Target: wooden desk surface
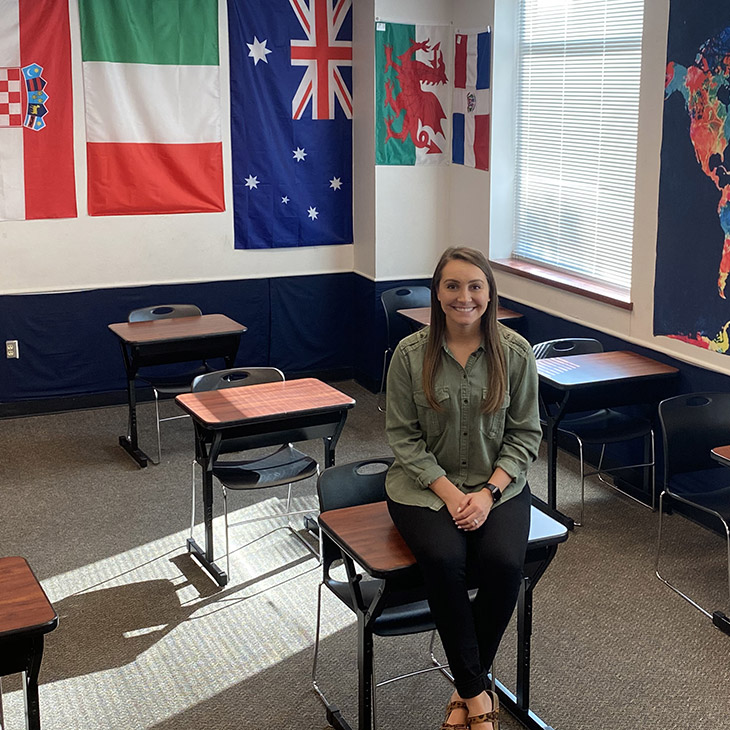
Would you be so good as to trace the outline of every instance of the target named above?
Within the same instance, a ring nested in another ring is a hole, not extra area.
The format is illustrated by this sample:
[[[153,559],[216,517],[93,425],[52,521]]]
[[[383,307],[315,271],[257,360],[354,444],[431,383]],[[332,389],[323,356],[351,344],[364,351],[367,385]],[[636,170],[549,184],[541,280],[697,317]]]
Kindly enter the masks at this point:
[[[263,420],[268,418],[340,407],[349,409],[355,405],[355,399],[314,378],[306,378],[278,382],[266,383],[185,394],[176,397],[176,403],[198,421],[209,427],[224,426],[244,421]]]
[[[347,552],[373,577],[384,577],[389,572],[409,567],[415,563],[415,559],[392,521],[385,501],[326,511],[318,516],[325,532],[339,544],[347,547]],[[529,548],[536,548],[567,541],[568,529],[536,507],[532,505],[529,539]]]
[[[725,445],[716,447],[711,450],[711,457],[717,461],[725,466],[730,466],[730,445]]]
[[[410,308],[397,310],[399,314],[413,321],[422,326],[426,326],[430,324],[430,307],[421,307],[419,308]],[[523,318],[522,314],[498,305],[497,317],[499,321],[505,321]]]
[[[53,607],[25,559],[21,557],[0,557],[0,638],[37,631],[45,633],[54,629],[57,625],[58,617]]]
[[[537,359],[537,369],[541,381],[561,390],[582,388],[613,381],[669,376],[677,374],[678,369],[630,351],[612,351],[562,357]]]
[[[183,339],[193,339],[245,332],[247,328],[226,316],[221,314],[206,314],[198,316],[160,319],[142,322],[128,322],[109,324],[108,328],[122,340],[129,344],[146,344]]]

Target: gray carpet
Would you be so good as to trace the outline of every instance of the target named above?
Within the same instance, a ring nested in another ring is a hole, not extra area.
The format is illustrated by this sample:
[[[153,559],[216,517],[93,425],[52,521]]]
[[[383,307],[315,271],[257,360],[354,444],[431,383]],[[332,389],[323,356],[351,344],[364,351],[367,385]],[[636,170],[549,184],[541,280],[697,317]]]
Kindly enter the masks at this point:
[[[245,523],[253,516],[283,509],[279,496],[232,494],[232,581],[220,590],[189,557],[183,547],[190,521],[190,470],[193,442],[189,420],[163,424],[163,464],[140,470],[115,442],[126,426],[125,408],[108,409],[2,421],[0,554],[27,557],[60,615],[60,627],[48,636],[41,674],[41,712],[44,730],[285,728],[320,730],[327,727],[324,712],[310,685],[311,664],[319,568],[307,550],[274,522]],[[535,592],[531,704],[556,729],[729,728],[730,640],[653,576],[653,557],[658,515],[590,480],[585,526],[572,533]],[[724,540],[678,516],[668,517],[667,570],[712,608],[728,610]],[[320,683],[353,722],[356,715],[355,627],[351,615],[326,594]],[[438,727],[450,689],[446,680],[433,673],[386,686],[379,694],[379,717],[382,729]],[[375,397],[350,381],[336,385],[356,398],[337,451],[338,462],[388,453]],[[379,678],[425,663],[427,636],[376,640],[376,665]],[[569,514],[578,515],[578,484],[575,459],[561,454],[559,466],[559,504]],[[7,728],[23,728],[21,682],[14,676],[2,680]],[[515,635],[511,628],[500,651],[496,673],[508,684],[513,683]],[[152,452],[153,406],[141,406],[142,443]],[[544,459],[531,472],[532,490],[544,497]],[[317,504],[313,483],[296,492],[302,509]],[[221,517],[216,521],[217,557],[224,553]],[[300,447],[321,459],[321,443],[306,443]],[[507,715],[501,726],[506,730],[521,727]]]

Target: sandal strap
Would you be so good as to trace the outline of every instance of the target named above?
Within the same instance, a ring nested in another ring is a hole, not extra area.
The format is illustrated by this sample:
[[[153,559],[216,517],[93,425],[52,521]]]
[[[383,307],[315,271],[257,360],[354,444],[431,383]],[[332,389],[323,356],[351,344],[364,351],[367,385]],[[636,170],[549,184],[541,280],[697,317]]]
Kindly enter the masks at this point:
[[[441,730],[470,730],[468,725],[462,724],[452,724],[445,722],[441,724]]]
[[[499,722],[499,710],[498,709],[490,711],[490,712],[468,717],[467,721],[470,726],[473,724],[490,723]]]
[[[446,708],[446,716],[448,719],[448,715],[456,709],[466,709],[467,707],[466,703],[462,700],[454,700],[449,702]]]

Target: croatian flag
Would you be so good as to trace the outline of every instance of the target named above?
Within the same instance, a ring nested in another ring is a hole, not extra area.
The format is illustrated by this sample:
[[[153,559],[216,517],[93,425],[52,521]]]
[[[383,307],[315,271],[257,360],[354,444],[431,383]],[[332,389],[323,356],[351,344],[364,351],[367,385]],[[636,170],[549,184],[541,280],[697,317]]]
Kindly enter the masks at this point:
[[[77,217],[76,203],[73,146],[73,109],[68,0],[0,0],[0,220],[15,220]]]
[[[236,249],[254,249],[352,243],[352,0],[269,0],[255,3],[248,0],[228,0],[229,13],[234,227]]]
[[[466,33],[457,33],[455,37],[455,69],[454,74],[452,162],[484,170],[489,170],[489,147],[491,98],[490,83],[491,61],[491,31],[488,29],[482,32]]]

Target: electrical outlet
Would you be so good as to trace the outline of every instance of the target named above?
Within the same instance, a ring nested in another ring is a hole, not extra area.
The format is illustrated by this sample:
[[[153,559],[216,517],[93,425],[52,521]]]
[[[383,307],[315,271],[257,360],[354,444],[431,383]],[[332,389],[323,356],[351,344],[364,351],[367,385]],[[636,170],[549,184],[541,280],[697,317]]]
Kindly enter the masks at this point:
[[[6,358],[11,359],[19,359],[19,348],[17,340],[7,340],[5,344],[6,344]]]

